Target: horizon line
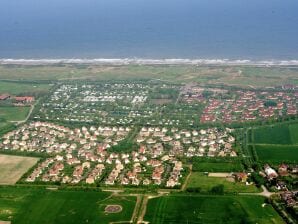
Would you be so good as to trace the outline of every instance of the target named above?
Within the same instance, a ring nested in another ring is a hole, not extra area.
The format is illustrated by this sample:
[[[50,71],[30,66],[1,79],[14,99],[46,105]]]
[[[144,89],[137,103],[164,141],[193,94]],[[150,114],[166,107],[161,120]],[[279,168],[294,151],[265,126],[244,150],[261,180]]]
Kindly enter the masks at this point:
[[[275,59],[265,60],[236,59],[202,59],[174,58],[156,59],[134,58],[95,58],[91,59],[85,58],[44,58],[38,59],[34,58],[30,59],[18,58],[0,58],[0,65],[10,64],[31,65],[64,64],[87,64],[110,65],[127,65],[131,64],[140,65],[254,65],[277,66],[298,65],[298,59],[288,60],[279,60]]]

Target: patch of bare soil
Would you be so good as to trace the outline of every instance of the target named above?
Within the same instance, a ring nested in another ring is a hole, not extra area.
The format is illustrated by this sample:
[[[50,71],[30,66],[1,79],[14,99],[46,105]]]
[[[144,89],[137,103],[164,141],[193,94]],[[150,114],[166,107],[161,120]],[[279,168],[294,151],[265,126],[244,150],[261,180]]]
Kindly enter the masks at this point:
[[[122,211],[122,206],[120,205],[107,205],[105,208],[105,212],[108,213],[118,213]]]

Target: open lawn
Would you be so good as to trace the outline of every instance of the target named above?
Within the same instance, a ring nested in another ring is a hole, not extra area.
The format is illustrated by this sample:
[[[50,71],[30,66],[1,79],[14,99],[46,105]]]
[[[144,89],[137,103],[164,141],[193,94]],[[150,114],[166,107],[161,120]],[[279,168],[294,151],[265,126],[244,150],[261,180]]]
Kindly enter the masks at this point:
[[[255,147],[257,155],[259,160],[266,162],[279,163],[286,162],[293,163],[297,163],[298,161],[298,145],[256,145]]]
[[[33,83],[19,82],[14,82],[0,81],[0,94],[4,94],[5,93],[15,95],[21,94],[26,95],[34,95],[42,93],[45,93],[49,90],[51,86],[48,84]],[[0,78],[1,80],[1,76],[0,74]]]
[[[244,223],[273,224],[284,223],[280,217],[272,207],[271,205],[261,206],[265,202],[265,198],[257,196],[214,196],[192,195],[187,196],[183,195],[172,195],[150,199],[148,203],[147,210],[144,220],[156,224],[193,224],[197,223],[206,224],[217,224],[221,223],[234,224]]]
[[[94,223],[107,224],[111,222],[122,221],[128,221],[131,219],[135,204],[137,198],[128,196],[112,196],[111,193],[91,191],[77,191],[47,190],[39,188],[11,187],[7,187],[5,188],[0,188],[0,220],[12,220],[13,223],[32,224],[37,223],[49,224],[56,223],[54,224],[81,223]],[[106,206],[112,204],[121,205],[123,210],[118,213],[113,213],[107,214],[104,210]]]
[[[242,165],[238,162],[240,161],[230,162],[208,162],[198,161],[200,160],[193,162],[193,169],[194,171],[207,172],[233,172],[242,171],[243,169]]]
[[[224,192],[230,193],[234,193],[234,192],[238,193],[242,192],[245,193],[249,193],[260,192],[260,190],[253,185],[248,186],[244,183],[236,182],[229,178],[229,179],[222,177],[211,177],[199,172],[193,172],[188,180],[187,187],[188,188],[200,188],[202,192],[209,192],[211,189],[213,187],[221,184],[224,185]]]
[[[4,155],[0,155],[0,184],[3,185],[7,185],[14,184],[20,179],[23,174],[27,172],[27,170],[37,163],[38,159],[39,158],[26,157],[16,156]]]
[[[4,107],[0,107],[0,118],[4,119],[8,121],[19,121],[24,120],[27,116],[30,110],[30,107],[20,107],[6,106]]]

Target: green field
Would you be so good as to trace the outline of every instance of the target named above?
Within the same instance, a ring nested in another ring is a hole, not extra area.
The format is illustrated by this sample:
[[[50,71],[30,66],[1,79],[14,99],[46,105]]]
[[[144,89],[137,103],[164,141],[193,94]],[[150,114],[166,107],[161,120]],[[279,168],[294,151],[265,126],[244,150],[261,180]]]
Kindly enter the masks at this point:
[[[224,187],[224,192],[229,193],[241,193],[239,192],[248,193],[252,193],[259,192],[259,189],[257,188],[253,185],[246,186],[246,184],[245,183],[233,182],[232,181],[227,179],[228,178],[216,177],[209,177],[206,175],[202,173],[197,172],[193,172],[188,180],[187,187],[188,188],[200,188],[202,193],[203,192],[208,192],[210,191],[212,187],[222,184]]]
[[[0,119],[0,131],[3,127],[4,128],[9,125],[9,121],[8,123],[7,120],[4,119]],[[1,116],[1,115],[0,114],[0,116]]]
[[[253,129],[249,131],[250,138],[250,143],[255,149],[256,154],[258,160],[268,163],[283,163],[281,162],[296,163],[298,160],[298,124],[296,123],[290,124],[284,123],[282,124],[276,124],[271,126],[267,126]]]
[[[256,145],[255,147],[257,155],[259,160],[266,162],[279,163],[285,162],[296,163],[298,162],[298,146],[296,145]]]
[[[15,95],[21,94],[26,95],[34,95],[42,93],[46,93],[50,88],[51,86],[48,84],[33,83],[19,82],[14,82],[0,81],[0,94],[4,94],[5,93]],[[1,74],[0,77],[1,79]]]
[[[243,171],[243,168],[239,161],[231,162],[207,162],[195,161],[193,164],[193,171],[206,172],[232,172]]]
[[[3,119],[9,121],[19,121],[24,120],[27,116],[30,110],[30,107],[23,107],[5,106],[1,106],[0,109],[0,119]]]
[[[277,125],[257,128],[252,130],[252,143],[255,144],[284,144],[288,145],[294,144],[298,144],[298,124],[275,124]]]
[[[256,196],[206,196],[192,195],[190,196],[176,195],[150,199],[148,203],[147,210],[144,220],[156,224],[177,224],[175,223],[184,224],[210,224],[212,223],[217,224],[222,223],[233,224],[246,223],[271,224],[284,223],[282,220],[272,207],[271,205],[261,206],[265,202],[265,198]]]
[[[111,193],[102,192],[82,191],[47,190],[39,188],[6,187],[5,187],[0,188],[0,220],[12,220],[13,223],[32,224],[37,223],[49,224],[56,223],[54,224],[79,223],[96,223],[107,224],[111,222],[122,221],[128,221],[131,219],[135,204],[137,198],[128,196],[112,196]],[[121,205],[123,209],[120,213],[108,214],[104,213],[105,206],[110,204],[116,204]]]
[[[289,125],[289,128],[291,140],[293,144],[297,144],[298,146],[298,124],[293,124]]]

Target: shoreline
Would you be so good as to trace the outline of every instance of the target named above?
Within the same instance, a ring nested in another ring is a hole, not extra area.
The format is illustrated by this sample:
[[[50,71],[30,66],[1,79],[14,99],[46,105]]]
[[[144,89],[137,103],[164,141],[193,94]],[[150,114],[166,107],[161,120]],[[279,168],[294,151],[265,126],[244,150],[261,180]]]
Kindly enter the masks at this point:
[[[77,58],[73,59],[62,58],[60,59],[0,59],[0,65],[44,65],[67,64],[81,64],[104,65],[236,65],[241,65],[264,66],[298,66],[298,59],[296,60],[245,60],[215,59],[160,59],[153,59],[131,58],[110,58],[80,59]]]

